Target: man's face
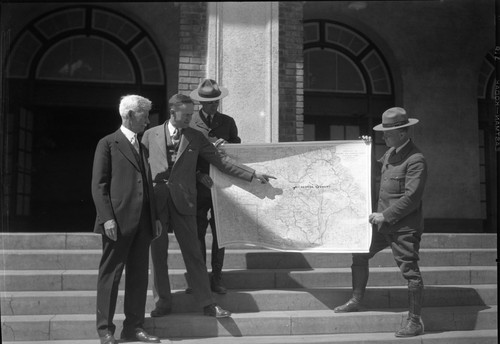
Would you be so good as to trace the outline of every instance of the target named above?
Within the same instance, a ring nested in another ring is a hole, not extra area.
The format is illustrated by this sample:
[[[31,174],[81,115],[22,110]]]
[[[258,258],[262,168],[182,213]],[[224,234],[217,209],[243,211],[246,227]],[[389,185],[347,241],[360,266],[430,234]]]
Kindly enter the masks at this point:
[[[200,102],[203,111],[209,115],[214,115],[216,112],[218,108],[220,101],[221,100],[214,100],[216,101],[204,102]]]
[[[385,140],[386,146],[391,147],[398,147],[406,141],[406,136],[403,131],[395,129],[396,130],[392,130],[384,131],[383,134],[383,139]]]
[[[144,110],[139,110],[135,112],[132,111],[129,113],[130,119],[129,123],[130,127],[129,129],[135,133],[142,133],[150,122],[149,119],[149,109],[142,109]]]
[[[177,109],[171,109],[171,114],[170,121],[174,127],[179,128],[184,128],[188,127],[192,117],[194,109],[194,105],[192,104],[182,104],[177,107]]]

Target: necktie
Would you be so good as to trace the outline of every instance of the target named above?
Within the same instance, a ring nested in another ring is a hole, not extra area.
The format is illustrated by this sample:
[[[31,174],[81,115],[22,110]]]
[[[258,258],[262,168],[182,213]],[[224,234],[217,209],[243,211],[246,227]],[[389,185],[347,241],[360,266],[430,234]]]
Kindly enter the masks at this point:
[[[180,130],[176,128],[173,133],[172,138],[173,141],[178,141],[180,137]]]
[[[207,123],[209,128],[211,128],[211,125],[212,117],[213,116],[209,115],[207,117]]]
[[[137,134],[134,134],[134,135],[131,140],[131,142],[137,152],[138,154],[139,152],[139,142],[138,144]]]

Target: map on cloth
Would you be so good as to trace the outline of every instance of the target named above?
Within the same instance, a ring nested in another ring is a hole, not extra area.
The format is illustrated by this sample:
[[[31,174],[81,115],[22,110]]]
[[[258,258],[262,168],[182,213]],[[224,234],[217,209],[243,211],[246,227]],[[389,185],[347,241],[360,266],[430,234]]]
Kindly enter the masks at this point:
[[[256,180],[249,182],[224,174],[211,165],[210,174],[214,182],[212,193],[219,246],[224,247],[234,244],[245,244],[285,251],[300,252],[368,252],[371,240],[372,228],[368,221],[368,217],[371,212],[371,145],[362,140],[355,141],[340,141],[279,143],[269,144],[224,144],[225,153],[235,160],[256,170],[277,177],[265,185]]]

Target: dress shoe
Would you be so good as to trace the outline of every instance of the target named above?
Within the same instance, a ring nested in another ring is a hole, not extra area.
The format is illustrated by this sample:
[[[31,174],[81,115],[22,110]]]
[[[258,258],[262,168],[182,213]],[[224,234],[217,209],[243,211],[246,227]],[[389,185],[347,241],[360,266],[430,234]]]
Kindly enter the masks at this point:
[[[360,308],[360,300],[359,302],[356,298],[352,298],[349,300],[344,304],[335,308],[334,311],[336,313],[357,312]]]
[[[151,317],[162,317],[167,315],[171,313],[171,309],[169,308],[162,308],[156,307],[151,313]]]
[[[160,343],[160,339],[158,337],[150,335],[144,330],[140,328],[136,328],[134,332],[124,331],[122,331],[121,335],[121,339],[125,341],[137,341],[149,343]]]
[[[225,294],[227,293],[227,289],[225,287],[222,282],[222,278],[221,274],[213,274],[211,278],[211,290],[214,292],[218,294]]]
[[[113,335],[114,334],[109,333],[104,336],[100,337],[100,343],[103,344],[116,344],[116,341]]]
[[[228,311],[223,309],[215,303],[209,305],[204,307],[204,315],[210,316],[218,318],[230,317],[232,313]]]
[[[188,294],[193,294],[193,289],[190,287],[188,287],[185,289],[185,293]]]

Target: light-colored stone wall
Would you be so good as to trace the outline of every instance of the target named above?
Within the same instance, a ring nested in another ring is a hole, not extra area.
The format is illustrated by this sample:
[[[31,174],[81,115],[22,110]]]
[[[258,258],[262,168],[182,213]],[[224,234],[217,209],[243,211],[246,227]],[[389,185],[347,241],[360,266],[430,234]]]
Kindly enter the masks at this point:
[[[235,118],[242,142],[251,143],[278,142],[279,133],[278,110],[278,25],[278,2],[221,2],[217,3],[209,3],[208,18],[209,31],[208,42],[208,73],[215,76],[220,84],[228,88],[230,94],[220,102],[219,110]]]
[[[396,91],[396,105],[405,107],[413,117],[417,117],[420,121],[413,132],[416,143],[424,151],[429,167],[429,177],[424,198],[425,218],[480,219],[478,124],[476,92],[479,68],[486,53],[494,47],[494,2],[487,0],[457,0],[453,1],[363,1],[364,8],[354,8],[351,1],[327,2],[306,2],[303,19],[328,19],[343,22],[364,33],[379,47],[386,58],[395,77]]]

